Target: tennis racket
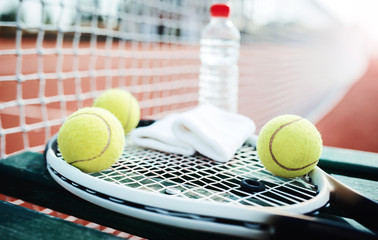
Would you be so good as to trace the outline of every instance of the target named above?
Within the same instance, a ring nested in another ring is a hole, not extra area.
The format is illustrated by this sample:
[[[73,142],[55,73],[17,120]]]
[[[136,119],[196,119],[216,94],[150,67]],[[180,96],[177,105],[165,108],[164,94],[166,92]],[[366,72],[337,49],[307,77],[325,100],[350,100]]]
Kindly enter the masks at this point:
[[[214,162],[200,155],[188,156],[177,155],[138,147],[127,138],[123,153],[117,162],[109,169],[96,173],[87,174],[65,162],[58,149],[56,135],[48,142],[45,152],[48,170],[55,181],[72,193],[88,201],[108,209],[137,218],[183,228],[254,239],[297,238],[307,239],[324,236],[330,237],[337,236],[346,239],[375,239],[377,235],[377,226],[370,216],[378,216],[378,204],[343,185],[317,167],[304,177],[289,179],[274,176],[261,165],[253,145],[247,143],[240,148],[231,161],[224,163]],[[362,231],[312,216],[311,213],[330,203],[339,206],[343,210],[347,210],[357,220],[372,230]]]

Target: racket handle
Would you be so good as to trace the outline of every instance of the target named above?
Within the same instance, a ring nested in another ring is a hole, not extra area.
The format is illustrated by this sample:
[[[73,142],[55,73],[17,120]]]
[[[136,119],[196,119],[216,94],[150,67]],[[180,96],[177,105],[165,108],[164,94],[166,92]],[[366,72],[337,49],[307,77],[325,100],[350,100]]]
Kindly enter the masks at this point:
[[[330,203],[341,211],[360,223],[378,235],[378,225],[376,219],[372,219],[378,216],[378,203],[360,194],[327,174],[325,174],[331,189]]]
[[[356,240],[354,239],[363,240],[378,239],[378,236],[373,233],[358,230],[349,226],[329,220],[322,220],[314,218],[312,219],[297,217],[279,216],[277,215],[273,223],[273,231],[272,239],[305,239],[307,240],[312,239],[316,240],[331,239]]]

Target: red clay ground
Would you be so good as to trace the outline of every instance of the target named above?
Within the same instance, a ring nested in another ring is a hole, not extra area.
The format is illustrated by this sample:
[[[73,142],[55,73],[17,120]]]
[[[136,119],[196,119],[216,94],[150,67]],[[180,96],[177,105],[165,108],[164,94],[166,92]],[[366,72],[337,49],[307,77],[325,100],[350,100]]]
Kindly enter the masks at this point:
[[[368,70],[364,76],[357,82],[356,82],[335,108],[316,124],[323,137],[323,142],[325,146],[331,146],[374,152],[378,152],[378,58],[374,58],[371,62]]]

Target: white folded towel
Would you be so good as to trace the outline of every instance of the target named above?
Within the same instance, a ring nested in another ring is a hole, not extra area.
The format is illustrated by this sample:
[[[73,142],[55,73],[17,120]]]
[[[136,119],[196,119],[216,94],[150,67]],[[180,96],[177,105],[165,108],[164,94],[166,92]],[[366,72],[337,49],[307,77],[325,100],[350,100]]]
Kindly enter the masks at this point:
[[[253,135],[256,129],[255,123],[249,118],[239,114],[228,112],[212,106],[204,104],[186,112],[179,114],[172,114],[162,119],[147,127],[138,128],[132,131],[131,136],[135,144],[146,147],[168,152],[186,155],[192,155],[196,151],[209,158],[218,161],[225,162],[232,159],[237,150]]]
[[[255,123],[249,118],[239,114],[228,112],[212,106],[204,104],[197,107],[187,112],[180,114],[177,119],[173,122],[172,129],[174,135],[180,140],[188,144],[200,153],[214,160],[224,162],[231,160],[236,152],[250,136],[252,137],[256,129]]]
[[[132,141],[137,145],[162,151],[167,152],[185,155],[191,155],[195,153],[195,150],[189,145],[177,139],[173,134],[171,127],[173,122],[180,114],[171,114],[162,119],[155,122],[151,126],[137,128],[132,131],[131,134]]]

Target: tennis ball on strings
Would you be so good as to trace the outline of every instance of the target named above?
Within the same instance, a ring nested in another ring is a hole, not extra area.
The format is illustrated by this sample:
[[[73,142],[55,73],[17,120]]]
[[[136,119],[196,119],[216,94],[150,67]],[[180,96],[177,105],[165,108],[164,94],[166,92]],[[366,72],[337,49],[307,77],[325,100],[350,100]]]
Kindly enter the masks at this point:
[[[306,174],[316,166],[320,157],[322,150],[322,142],[321,135],[313,124],[309,121],[297,115],[281,115],[271,120],[264,125],[260,132],[257,142],[257,152],[260,159],[265,168],[274,174],[278,176],[290,178],[291,177],[298,177]]]
[[[94,102],[93,106],[106,109],[116,116],[121,123],[125,134],[126,134],[135,128],[139,122],[140,118],[140,110],[139,103],[133,95],[127,91],[122,89],[110,89],[101,94]]]
[[[123,150],[125,140],[123,128],[117,118],[107,110],[99,108],[84,108],[73,113],[64,123],[60,129],[58,135],[58,147],[64,160],[68,163],[78,168],[84,172],[96,172],[104,170],[108,168],[118,160]]]

